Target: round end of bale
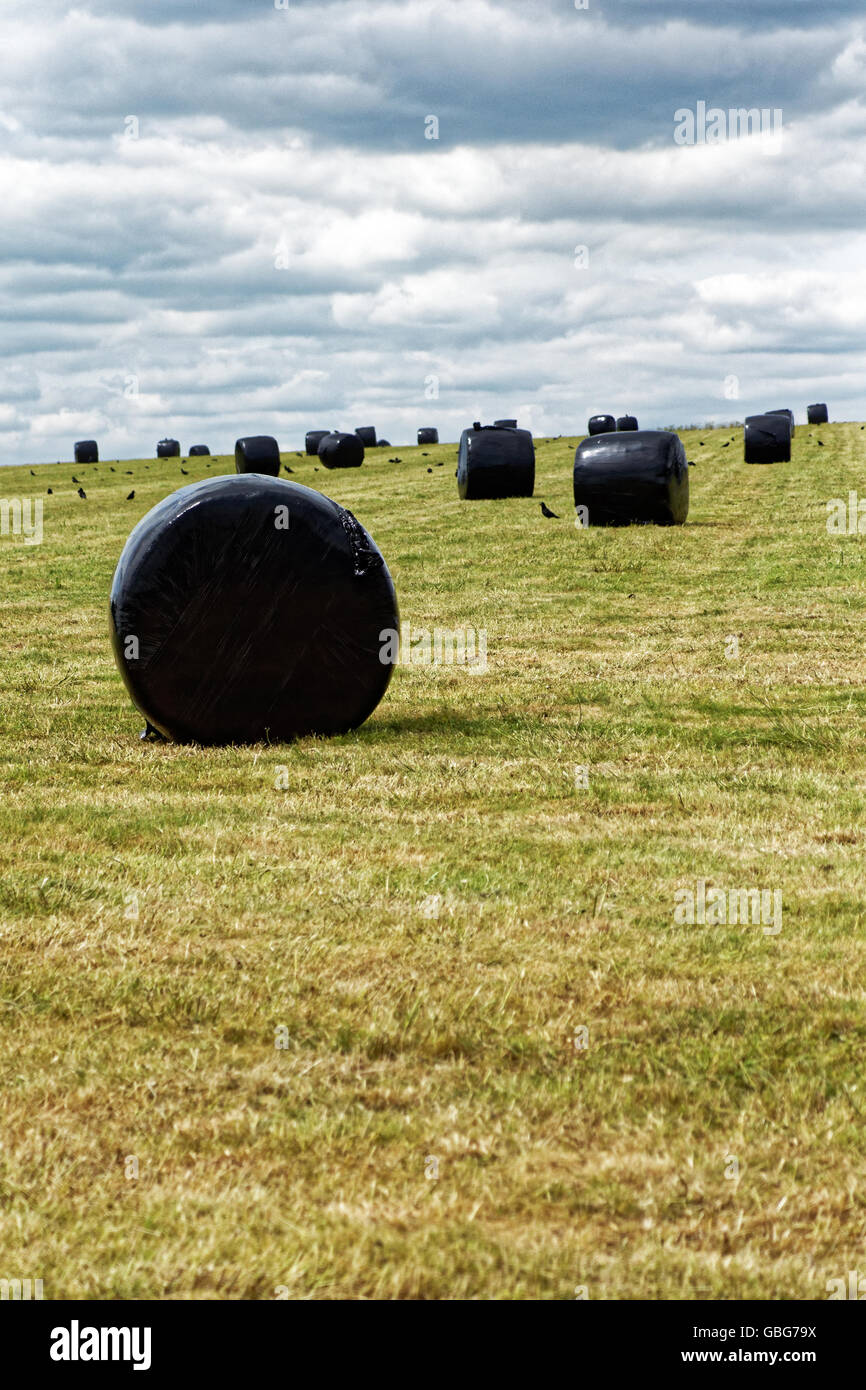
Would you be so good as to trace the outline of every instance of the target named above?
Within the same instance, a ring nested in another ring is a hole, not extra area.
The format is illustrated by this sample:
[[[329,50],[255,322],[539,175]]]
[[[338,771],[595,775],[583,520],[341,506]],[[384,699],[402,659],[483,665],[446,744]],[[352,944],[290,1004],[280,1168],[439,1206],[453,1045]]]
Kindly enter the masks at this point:
[[[329,469],[357,467],[363,463],[365,455],[365,448],[357,433],[331,432],[320,441],[317,455],[325,467]]]
[[[747,417],[744,423],[744,461],[748,464],[768,464],[791,461],[791,441],[790,422],[786,415],[763,414]]]
[[[477,422],[472,428],[463,431],[459,446],[457,476],[459,497],[464,500],[488,500],[515,497],[531,497],[534,491],[535,471],[535,452],[531,431],[511,427],[481,426]]]
[[[680,525],[687,519],[689,503],[688,463],[682,441],[672,431],[647,431],[606,432],[584,439],[576,450],[573,481],[575,507],[584,509],[581,515],[584,526],[619,526],[635,524]]]
[[[433,427],[423,427],[418,429],[417,439],[418,445],[431,444],[438,444],[439,440],[438,429]]]
[[[281,464],[278,443],[272,436],[256,436],[242,438],[236,441],[235,450],[235,462],[236,472],[240,474],[254,473],[274,477],[279,474]]]
[[[517,428],[517,419],[500,419],[494,421],[494,428]]]
[[[376,446],[377,434],[375,427],[357,427],[354,432],[361,441],[365,448],[368,447],[372,448]]]
[[[137,710],[165,737],[184,743],[229,744],[343,733],[362,724],[383,697],[392,673],[399,621],[393,582],[378,547],[354,517],[325,496],[300,484],[255,473],[208,479],[179,489],[154,507],[133,530],[118,561],[110,596],[111,638],[118,667]]]
[[[189,451],[189,457],[200,456],[210,456],[210,450],[207,445],[193,445]]]
[[[626,415],[616,419],[616,428],[617,432],[630,432],[637,431],[639,427],[636,417]]]
[[[313,430],[307,432],[305,438],[305,452],[307,456],[316,456],[318,452],[318,446],[322,439],[328,435],[331,431],[327,430]]]
[[[616,419],[611,415],[597,415],[590,418],[588,422],[588,434],[591,436],[616,431]]]
[[[157,458],[180,457],[180,446],[178,441],[173,439],[164,439],[158,442],[156,452]]]
[[[815,403],[807,407],[807,418],[809,424],[822,424],[829,423],[828,406],[824,403]]]
[[[98,462],[99,456],[97,442],[93,440],[85,440],[74,443],[74,461],[77,463],[93,463]]]

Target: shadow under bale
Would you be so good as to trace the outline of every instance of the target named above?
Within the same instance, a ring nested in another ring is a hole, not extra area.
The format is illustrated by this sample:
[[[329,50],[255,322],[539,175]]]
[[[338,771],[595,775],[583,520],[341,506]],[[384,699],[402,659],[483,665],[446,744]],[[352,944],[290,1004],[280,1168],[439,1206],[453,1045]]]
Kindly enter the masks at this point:
[[[417,439],[418,445],[423,445],[438,444],[439,440],[438,429],[431,427],[418,428]]]
[[[77,441],[74,445],[74,461],[77,463],[96,463],[99,459],[97,442],[92,440]]]
[[[682,525],[687,518],[689,505],[688,464],[682,442],[674,432],[646,430],[606,433],[584,439],[576,450],[573,481],[575,507],[585,509],[582,524],[592,526],[621,526],[633,524]]]
[[[790,422],[785,415],[764,414],[747,417],[744,424],[744,461],[748,464],[768,464],[791,461],[791,443]]]
[[[617,427],[615,418],[611,415],[597,415],[590,418],[588,422],[588,435],[593,436],[604,433],[615,432]]]
[[[328,430],[313,430],[307,432],[305,436],[305,452],[307,456],[316,456],[318,452],[318,446],[322,439],[332,432]]]
[[[484,426],[477,422],[471,428],[463,431],[459,446],[457,475],[459,497],[464,500],[487,500],[511,497],[531,497],[534,491],[535,471],[535,452],[531,432],[511,427]]]
[[[277,477],[281,466],[279,447],[276,439],[270,436],[243,437],[235,442],[235,465],[237,474],[247,474],[254,473]]]
[[[180,457],[180,446],[178,441],[173,439],[164,439],[158,442],[156,452],[156,458]]]
[[[388,687],[397,653],[383,648],[381,633],[400,631],[394,584],[379,549],[353,515],[317,492],[290,481],[250,473],[210,479],[180,488],[153,508],[133,530],[118,561],[110,596],[111,637],[116,661],[135,707],[162,736],[182,743],[223,744],[289,740],[310,735],[336,735],[357,727],[373,712]]]
[[[829,423],[828,406],[824,403],[815,403],[807,406],[807,418],[809,424],[822,424]]]
[[[357,433],[330,432],[319,442],[318,457],[327,469],[358,467],[364,462],[365,448]]]

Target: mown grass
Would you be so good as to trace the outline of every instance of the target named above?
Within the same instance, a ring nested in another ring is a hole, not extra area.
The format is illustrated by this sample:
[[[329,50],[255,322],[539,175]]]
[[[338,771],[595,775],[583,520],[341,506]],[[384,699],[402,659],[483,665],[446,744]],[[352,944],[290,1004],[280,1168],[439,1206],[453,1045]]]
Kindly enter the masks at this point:
[[[331,474],[289,453],[293,476],[347,504],[381,544],[412,626],[487,629],[489,671],[398,667],[386,698],[364,728],[335,741],[213,750],[144,745],[107,642],[106,593],[130,526],[172,488],[231,468],[228,459],[147,462],[4,469],[1,495],[45,497],[44,544],[0,539],[3,593],[0,848],[0,1277],[42,1277],[49,1298],[549,1298],[738,1298],[824,1298],[826,1282],[858,1267],[866,1231],[862,847],[866,785],[863,539],[827,536],[825,502],[860,486],[866,443],[859,424],[798,429],[791,465],[746,468],[734,431],[685,432],[693,499],[686,528],[577,531],[571,521],[571,439],[540,443],[535,501],[458,502],[454,445],[370,453],[362,470]],[[701,879],[720,887],[782,890],[783,928],[773,937],[756,925],[676,925],[674,892]],[[542,518],[541,497],[562,519]]]

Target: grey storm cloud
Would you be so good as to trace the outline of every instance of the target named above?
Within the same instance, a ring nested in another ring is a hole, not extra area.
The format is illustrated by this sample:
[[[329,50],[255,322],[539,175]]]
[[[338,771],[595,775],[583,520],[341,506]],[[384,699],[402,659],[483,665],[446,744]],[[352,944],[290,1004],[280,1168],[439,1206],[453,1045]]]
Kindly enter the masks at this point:
[[[350,427],[369,416],[395,444],[429,422],[454,439],[468,419],[518,413],[539,433],[575,433],[596,409],[633,410],[648,424],[731,418],[763,404],[827,397],[836,413],[862,413],[864,183],[855,174],[866,157],[866,30],[854,4],[728,3],[592,0],[584,11],[563,0],[293,0],[283,9],[266,0],[87,0],[79,6],[5,0],[5,65],[0,81],[0,164],[8,197],[0,230],[0,274],[5,328],[0,354],[0,461],[68,458],[73,438],[97,436],[107,457],[151,453],[160,435],[201,436],[224,451],[241,432],[273,432],[288,448],[314,425]],[[673,140],[675,111],[697,105],[783,109],[783,148],[768,155],[747,140],[681,149]],[[438,140],[424,139],[427,116],[439,120]]]

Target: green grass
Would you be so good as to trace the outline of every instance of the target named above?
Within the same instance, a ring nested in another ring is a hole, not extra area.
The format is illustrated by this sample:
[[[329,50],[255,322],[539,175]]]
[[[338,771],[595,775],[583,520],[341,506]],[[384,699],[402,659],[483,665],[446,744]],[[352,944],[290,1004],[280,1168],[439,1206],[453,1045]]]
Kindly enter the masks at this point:
[[[371,453],[361,470],[331,473],[287,453],[295,477],[348,505],[379,542],[396,582],[403,620],[414,626],[487,629],[489,671],[398,667],[384,701],[363,729],[333,741],[216,750],[144,745],[107,642],[107,597],[114,566],[133,522],[176,486],[231,469],[228,459],[123,463],[3,469],[2,496],[45,496],[44,544],[0,539],[3,594],[0,849],[0,1277],[43,1278],[46,1298],[434,1298],[612,1298],[814,1298],[861,1261],[866,1223],[862,1170],[864,1113],[863,830],[866,796],[865,537],[829,538],[824,503],[862,485],[866,435],[857,424],[799,428],[790,465],[746,467],[735,431],[685,432],[693,499],[685,528],[576,531],[570,494],[574,439],[540,443],[535,501],[458,502],[454,444]],[[700,878],[720,887],[781,889],[784,927],[675,925],[674,892]],[[541,517],[541,497],[562,520]]]

